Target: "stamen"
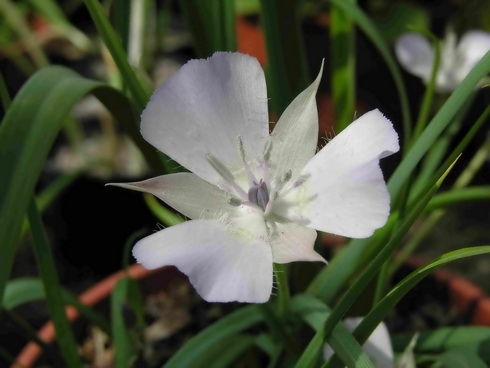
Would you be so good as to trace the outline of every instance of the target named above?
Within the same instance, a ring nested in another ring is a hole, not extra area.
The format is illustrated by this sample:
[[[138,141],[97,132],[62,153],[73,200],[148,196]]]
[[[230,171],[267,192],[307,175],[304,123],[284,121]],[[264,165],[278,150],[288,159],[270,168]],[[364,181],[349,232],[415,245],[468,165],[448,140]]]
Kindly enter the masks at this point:
[[[239,186],[235,183],[235,179],[233,175],[218,159],[211,155],[207,153],[206,158],[209,163],[220,176],[223,179],[228,183],[234,188],[238,195],[245,199],[247,198],[247,193]]]
[[[279,194],[279,193],[283,188],[285,184],[291,180],[292,176],[292,172],[293,171],[289,170],[283,174],[280,179],[279,182],[276,182],[274,188],[273,195],[271,196],[273,200],[275,200]]]
[[[246,159],[245,151],[243,143],[241,136],[237,136],[237,148],[243,164],[248,181],[249,186],[252,187],[256,181],[256,179]]]
[[[210,154],[206,154],[206,159],[213,168],[224,180],[229,182],[232,183],[234,182],[234,177],[232,173],[216,158]]]

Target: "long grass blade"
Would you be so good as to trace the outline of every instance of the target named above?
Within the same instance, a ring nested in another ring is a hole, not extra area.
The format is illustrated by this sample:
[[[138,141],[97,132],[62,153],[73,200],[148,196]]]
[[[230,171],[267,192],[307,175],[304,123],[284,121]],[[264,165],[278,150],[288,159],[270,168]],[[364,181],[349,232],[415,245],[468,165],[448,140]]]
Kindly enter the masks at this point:
[[[82,367],[79,357],[75,340],[70,324],[65,313],[64,303],[54,261],[52,256],[50,247],[47,241],[42,222],[34,200],[31,200],[28,210],[28,215],[33,241],[34,252],[46,295],[46,299],[51,318],[54,324],[58,338],[57,341],[66,364],[70,367]]]

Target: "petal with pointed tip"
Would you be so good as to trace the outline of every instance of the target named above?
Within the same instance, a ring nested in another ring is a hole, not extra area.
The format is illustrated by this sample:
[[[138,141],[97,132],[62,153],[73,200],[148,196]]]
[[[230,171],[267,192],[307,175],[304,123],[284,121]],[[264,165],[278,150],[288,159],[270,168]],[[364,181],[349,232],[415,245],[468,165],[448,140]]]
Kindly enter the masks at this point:
[[[156,90],[142,115],[141,128],[142,135],[147,141],[179,163],[205,180],[216,184],[219,180],[219,176],[206,159],[207,155],[215,157],[232,170],[241,163],[236,144],[237,137],[241,136],[246,149],[255,152],[261,151],[268,136],[268,118],[266,85],[263,71],[257,60],[247,55],[236,53],[219,52],[205,60],[191,60]]]
[[[191,173],[176,173],[178,174],[163,175],[137,182],[129,183],[111,183],[106,185],[109,185],[149,193],[159,198],[167,204],[184,215],[194,220],[201,219],[215,219],[219,218],[224,214],[232,215],[238,212],[237,207],[232,206],[229,202],[230,197],[227,193],[197,176]]]
[[[293,177],[297,175],[308,161],[313,157],[316,151],[318,136],[318,114],[316,102],[316,93],[322,76],[323,66],[323,61],[318,76],[312,84],[294,99],[281,116],[271,135],[271,153],[270,160],[272,167],[272,180],[280,180],[282,175],[291,170]]]
[[[222,190],[191,173],[177,173],[175,174],[163,175],[138,182],[124,183],[111,183],[106,185],[116,186],[128,189],[149,193],[157,197],[179,212],[191,219],[215,219],[219,218],[224,214],[232,215],[239,210],[235,207],[229,204],[229,196]]]
[[[153,234],[139,241],[133,249],[133,255],[145,268],[152,269],[170,265],[176,266],[179,270],[188,276],[190,281],[202,298],[209,302],[229,302],[234,301],[254,303],[264,303],[270,298],[273,277],[272,266],[272,255],[270,246],[260,237],[246,229],[236,227],[232,224],[226,224],[212,220],[194,220],[179,224]],[[265,226],[262,221],[263,232],[265,232]]]
[[[389,120],[376,109],[365,114],[352,123],[322,149],[305,167],[299,177],[291,182],[274,204],[273,213],[318,230],[354,238],[368,237],[378,228],[385,224],[389,214],[389,195],[378,160],[399,150],[398,136]]]
[[[419,77],[426,81],[430,79],[431,72],[433,64],[434,56],[433,48],[432,47],[427,39],[419,34],[410,32],[403,35],[396,41],[395,48],[395,53],[400,64],[408,71],[414,75]]]

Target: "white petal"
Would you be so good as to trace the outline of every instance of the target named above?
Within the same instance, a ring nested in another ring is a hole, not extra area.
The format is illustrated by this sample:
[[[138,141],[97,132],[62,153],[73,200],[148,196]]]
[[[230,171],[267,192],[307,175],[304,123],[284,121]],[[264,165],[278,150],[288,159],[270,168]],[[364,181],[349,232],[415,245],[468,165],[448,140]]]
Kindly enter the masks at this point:
[[[457,47],[457,54],[459,63],[457,72],[460,82],[467,75],[474,66],[490,49],[490,33],[482,31],[469,31],[463,35]]]
[[[390,336],[386,326],[382,321],[376,328],[366,342],[362,346],[363,350],[368,356],[376,368],[390,368],[394,367],[394,362],[393,364],[394,356]],[[343,322],[347,329],[352,332],[362,321],[362,317],[357,317],[355,318],[346,318]],[[333,355],[333,351],[329,345],[326,345],[324,351],[324,357],[326,361]]]
[[[188,276],[190,281],[202,298],[209,302],[229,302],[234,301],[256,303],[266,302],[270,298],[273,277],[271,248],[263,239],[263,234],[252,233],[246,229],[212,220],[193,220],[162,230],[139,241],[133,249],[133,255],[145,268],[152,269],[169,265],[173,265]],[[265,233],[265,226],[262,221],[262,228]],[[252,228],[256,229],[255,223]]]
[[[222,190],[191,173],[175,173],[177,174],[164,175],[138,182],[126,183],[112,183],[107,185],[116,186],[138,191],[149,193],[157,197],[182,214],[192,219],[216,219],[221,217],[224,213],[232,216],[237,213],[238,209],[228,203],[229,196]]]
[[[238,135],[242,137],[245,149],[255,152],[263,150],[264,143],[268,137],[268,117],[266,88],[264,74],[257,60],[244,54],[220,52],[205,60],[191,60],[156,90],[142,115],[141,128],[142,135],[146,140],[179,163],[205,180],[214,183],[218,182],[218,175],[206,159],[206,155],[212,155],[230,169],[241,163],[236,144]]]
[[[395,45],[395,53],[401,65],[408,71],[414,75],[420,77],[425,81],[429,81],[433,64],[434,55],[432,47],[428,40],[419,34],[415,33],[407,33],[399,37]]]
[[[295,179],[274,204],[273,212],[280,216],[316,229],[334,234],[357,238],[368,237],[378,228],[384,225],[389,214],[389,196],[379,164],[379,159],[387,156],[399,150],[398,136],[390,122],[376,109],[365,114],[351,124],[330,142],[306,165],[299,178]]]
[[[317,235],[315,230],[292,222],[280,221],[276,219],[278,221],[268,221],[274,263],[283,264],[298,261],[318,261],[327,263],[323,257],[314,250],[314,245]]]
[[[299,174],[304,165],[315,155],[318,138],[318,114],[316,102],[316,94],[321,78],[323,70],[323,61],[319,73],[314,82],[306,89],[294,99],[281,116],[271,135],[271,141],[272,147],[270,160],[273,180],[280,180],[282,175],[291,170],[293,177]]]

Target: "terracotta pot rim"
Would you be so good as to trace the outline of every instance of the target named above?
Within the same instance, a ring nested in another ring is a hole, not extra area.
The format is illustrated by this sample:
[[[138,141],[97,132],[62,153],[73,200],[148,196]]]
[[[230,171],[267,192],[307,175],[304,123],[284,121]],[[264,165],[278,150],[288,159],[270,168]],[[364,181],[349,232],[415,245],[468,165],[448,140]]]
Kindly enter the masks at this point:
[[[450,291],[450,298],[451,304],[455,306],[460,313],[472,313],[471,320],[471,325],[490,326],[490,296],[486,294],[484,290],[464,277],[444,267],[435,270],[430,274],[437,280],[442,283],[447,284]],[[418,256],[411,256],[404,262],[408,265],[417,268],[429,263],[426,258]]]

